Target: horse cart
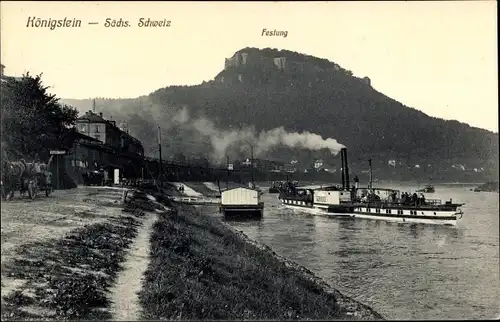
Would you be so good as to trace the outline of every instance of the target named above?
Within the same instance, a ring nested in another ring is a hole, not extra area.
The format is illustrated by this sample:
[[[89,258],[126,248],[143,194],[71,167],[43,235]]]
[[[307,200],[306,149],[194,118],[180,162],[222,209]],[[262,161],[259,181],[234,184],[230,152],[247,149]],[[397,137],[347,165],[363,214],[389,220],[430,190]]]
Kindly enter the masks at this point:
[[[49,168],[52,158],[52,156],[48,163],[49,164],[34,162],[28,163],[23,160],[19,161],[3,161],[1,184],[1,195],[3,200],[10,200],[14,197],[15,191],[19,191],[22,198],[27,194],[30,199],[35,199],[39,192],[44,191],[47,197],[52,193],[51,174]]]

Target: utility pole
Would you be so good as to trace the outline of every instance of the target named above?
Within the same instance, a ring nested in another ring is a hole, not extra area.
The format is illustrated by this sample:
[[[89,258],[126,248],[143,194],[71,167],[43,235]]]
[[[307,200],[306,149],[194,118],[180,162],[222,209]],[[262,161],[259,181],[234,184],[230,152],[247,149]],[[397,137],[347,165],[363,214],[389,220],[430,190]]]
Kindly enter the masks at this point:
[[[254,165],[253,150],[253,146],[252,144],[250,145],[251,149],[251,177],[252,187],[254,187]]]
[[[227,174],[226,187],[228,191],[229,188],[229,182],[228,184],[230,174],[229,163],[229,156],[226,156],[227,166],[226,164],[227,170]]]
[[[369,188],[371,191],[372,187],[372,159],[370,159],[368,160],[369,164]]]
[[[162,188],[162,158],[161,141],[161,137],[160,126],[157,127],[158,133],[158,139],[159,157],[159,175],[160,185]]]
[[[59,190],[60,186],[60,179],[59,172],[60,174],[59,165],[59,155],[56,155],[56,170],[57,168],[56,177],[57,182],[56,185],[56,189]]]

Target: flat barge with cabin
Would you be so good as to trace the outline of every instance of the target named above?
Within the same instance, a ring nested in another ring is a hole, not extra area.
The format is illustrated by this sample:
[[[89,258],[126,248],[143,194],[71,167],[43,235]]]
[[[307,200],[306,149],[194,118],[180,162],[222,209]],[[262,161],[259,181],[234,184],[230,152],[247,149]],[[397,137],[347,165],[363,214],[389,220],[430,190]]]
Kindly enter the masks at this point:
[[[239,188],[229,189],[222,192],[221,195],[220,211],[226,219],[259,219],[263,217],[264,204],[261,200],[262,192],[252,187],[247,188],[245,187],[237,187]]]
[[[410,195],[394,189],[373,188],[371,177],[371,161],[370,165],[370,181],[368,187],[361,188],[356,185],[349,187],[349,173],[347,161],[347,149],[342,147],[341,152],[342,172],[342,187],[333,186],[310,189],[296,187],[290,184],[281,191],[278,197],[282,204],[288,207],[300,209],[315,214],[382,220],[401,222],[409,222],[433,224],[456,225],[458,219],[462,218],[463,213],[460,207],[464,205],[450,201],[443,202],[437,199],[425,199],[422,193],[419,197],[416,193]]]

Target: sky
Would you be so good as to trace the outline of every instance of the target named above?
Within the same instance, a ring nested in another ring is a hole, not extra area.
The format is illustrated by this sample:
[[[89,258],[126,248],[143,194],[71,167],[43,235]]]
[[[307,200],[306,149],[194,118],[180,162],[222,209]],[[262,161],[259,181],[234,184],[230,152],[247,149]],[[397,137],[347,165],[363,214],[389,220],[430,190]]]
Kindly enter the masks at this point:
[[[127,98],[141,96],[170,85],[193,85],[213,79],[224,67],[224,59],[245,47],[285,49],[328,59],[351,71],[358,77],[369,76],[375,89],[407,105],[439,118],[456,120],[498,133],[497,1],[305,2],[93,2],[10,2],[2,1],[0,5],[1,59],[6,75],[19,76],[29,71],[31,75],[43,73],[42,80],[59,98],[89,98],[94,97]],[[29,17],[48,19],[78,19],[82,21],[81,28],[45,28],[27,27]],[[137,27],[140,18],[171,21],[170,27],[142,28]],[[104,23],[107,18],[128,20],[132,26],[126,28],[105,28]],[[262,36],[262,28],[288,32],[287,37]],[[99,22],[91,26],[87,22]]]

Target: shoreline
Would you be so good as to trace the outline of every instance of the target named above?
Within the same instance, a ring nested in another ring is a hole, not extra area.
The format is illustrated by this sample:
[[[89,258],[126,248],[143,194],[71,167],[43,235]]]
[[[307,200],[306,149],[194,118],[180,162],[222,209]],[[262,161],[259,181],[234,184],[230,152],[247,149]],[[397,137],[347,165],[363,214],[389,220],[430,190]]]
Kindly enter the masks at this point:
[[[235,229],[227,223],[222,222],[226,227],[236,234],[246,242],[253,245],[262,251],[271,253],[277,260],[282,262],[286,265],[300,271],[306,277],[326,290],[334,294],[338,304],[345,309],[348,315],[352,315],[357,318],[364,317],[368,317],[369,320],[386,320],[383,316],[370,307],[354,299],[343,294],[338,290],[326,282],[320,277],[304,266],[274,252],[272,248],[264,244],[262,244],[252,239],[242,232]]]
[[[216,236],[207,243],[200,243],[208,248],[213,248],[217,243],[217,239],[229,240],[235,240],[249,248],[253,248],[257,252],[255,257],[248,260],[258,263],[259,259],[267,258],[267,263],[271,267],[267,274],[272,274],[272,266],[283,266],[287,272],[277,270],[272,278],[278,280],[291,273],[299,279],[304,280],[313,285],[314,293],[319,292],[334,299],[337,306],[337,315],[321,316],[303,316],[299,314],[294,316],[269,316],[243,315],[244,318],[256,318],[273,319],[277,318],[296,319],[333,319],[350,320],[354,319],[369,320],[384,320],[383,316],[370,307],[343,294],[305,267],[287,258],[277,254],[268,246],[251,239],[244,233],[235,229],[228,223],[218,218],[214,218],[205,214],[204,210],[212,206],[191,206],[180,204],[174,206],[178,213],[174,216],[178,221],[179,216],[185,217],[180,222],[202,220],[203,225],[192,223],[197,227],[203,226],[206,230],[198,233],[209,233]],[[169,247],[181,247],[183,254],[187,257],[194,256],[189,251],[192,240],[185,240],[176,246],[170,244]],[[198,186],[204,186],[206,190],[216,190],[207,183],[196,183],[194,187],[189,187],[184,194],[188,196],[193,195],[193,190],[199,195]],[[148,267],[150,279],[155,280],[152,274],[155,270],[164,271],[169,269],[160,265],[154,269]],[[225,319],[241,319],[243,316],[234,315],[221,317]],[[222,252],[231,253],[231,246],[225,243]],[[148,314],[144,318],[151,319],[156,319],[163,315]],[[160,262],[170,262],[167,258],[169,254],[164,254],[165,257],[161,258]],[[221,260],[216,253],[210,262]],[[143,304],[147,305],[145,299],[147,295],[141,294]],[[198,316],[189,316],[190,319],[205,318]],[[163,230],[170,226],[164,222]],[[234,255],[240,257],[241,249]],[[190,182],[182,183],[182,185],[189,186]],[[155,257],[153,246],[151,257]],[[170,290],[170,296],[175,297]],[[158,263],[159,254],[156,254]],[[183,312],[177,313],[182,316]],[[215,263],[210,266],[217,266]],[[160,296],[161,292],[155,295]],[[184,232],[181,227],[180,232]],[[225,271],[220,273],[224,275]],[[203,191],[203,195],[207,194]],[[162,220],[166,220],[165,216]]]
[[[100,223],[93,222],[42,242],[21,242],[13,259],[3,265],[7,277],[23,280],[7,297],[2,294],[2,320],[61,319],[127,319],[131,317],[139,319],[185,319],[189,320],[212,319],[238,320],[242,319],[287,320],[311,319],[316,320],[384,320],[381,315],[369,307],[342,294],[306,268],[276,253],[266,245],[260,244],[218,218],[214,218],[204,213],[204,206],[191,206],[178,203],[170,204],[165,195],[176,194],[175,189],[160,194],[147,188],[132,189],[129,197],[122,198],[122,203],[117,203],[118,190],[115,194],[113,205],[117,213]],[[110,189],[99,194],[104,201],[91,200],[95,205],[93,212],[102,213],[111,202],[106,199]],[[149,259],[139,265],[137,260]],[[189,187],[185,192],[193,193]]]
[[[284,263],[288,266],[300,271],[312,281],[335,295],[341,306],[346,307],[356,318],[359,315],[353,312],[363,312],[362,316],[371,316],[375,319],[380,320],[384,320],[381,314],[370,307],[343,294],[332,286],[327,283],[321,278],[305,267],[289,259],[274,252],[271,247],[253,240],[241,231],[237,230],[225,221],[219,219],[219,222],[225,227],[240,238],[245,242],[256,247],[261,251],[270,253],[279,261]],[[214,192],[216,187],[208,182],[205,182],[200,185],[203,185]],[[212,206],[197,206],[196,212],[200,209],[204,209]],[[188,181],[187,185],[191,184]],[[190,192],[185,195],[190,195]],[[196,190],[196,189],[190,188],[192,190]]]
[[[270,320],[283,319],[300,320],[304,319],[323,320],[385,320],[381,315],[365,305],[345,296],[308,270],[294,262],[278,255],[267,246],[257,243],[220,220],[209,216],[191,206],[183,205],[175,205],[176,213],[171,215],[161,215],[152,232],[151,261],[145,275],[145,283],[139,295],[144,314],[142,318],[150,320],[165,319],[181,319],[196,320],[205,319],[218,320],[261,319]]]

